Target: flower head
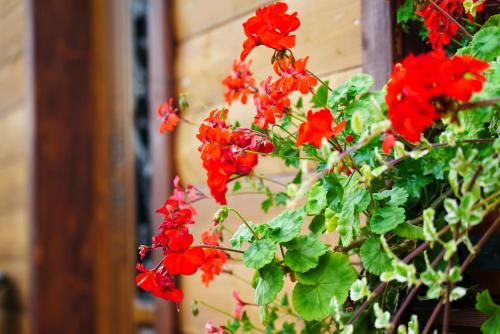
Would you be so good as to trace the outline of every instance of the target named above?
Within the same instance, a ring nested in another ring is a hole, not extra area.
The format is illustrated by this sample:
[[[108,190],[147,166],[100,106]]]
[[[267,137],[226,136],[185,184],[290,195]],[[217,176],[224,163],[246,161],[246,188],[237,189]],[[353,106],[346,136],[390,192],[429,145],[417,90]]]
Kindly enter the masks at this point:
[[[136,285],[146,291],[150,292],[155,296],[163,299],[172,301],[176,303],[180,303],[183,298],[183,294],[182,290],[176,288],[175,282],[169,274],[164,270],[149,270],[145,268],[141,265],[138,265],[137,268],[141,273],[136,276]]]
[[[295,46],[295,35],[289,35],[300,26],[300,22],[297,17],[297,13],[287,14],[288,5],[283,2],[279,2],[257,9],[255,15],[251,17],[243,24],[244,32],[247,38],[243,44],[243,50],[239,58],[243,61],[255,46],[263,45],[276,50],[282,50],[286,48],[291,48]]]
[[[178,115],[178,110],[172,107],[173,100],[171,97],[167,103],[162,103],[157,109],[157,114],[161,121],[160,130],[161,135],[166,131],[170,132],[174,130],[180,119]]]
[[[235,60],[233,63],[233,75],[228,75],[222,82],[227,88],[227,92],[223,95],[225,100],[230,106],[233,101],[240,99],[242,104],[246,104],[248,95],[255,92],[254,85],[255,87],[255,81],[250,70],[251,61],[246,64]]]
[[[441,48],[445,45],[448,45],[453,37],[457,34],[458,29],[458,25],[454,22],[446,15],[436,8],[437,7],[430,3],[425,6],[423,10],[417,10],[416,13],[423,18],[424,24],[428,31],[429,42],[431,43],[433,48]],[[462,4],[463,0],[436,0],[435,2],[442,10],[446,12],[452,17],[459,17],[464,13],[464,8]]]
[[[276,124],[276,118],[281,118],[291,105],[290,101],[288,97],[291,92],[283,92],[273,83],[271,83],[272,77],[269,76],[267,79],[260,83],[262,93],[254,95],[254,103],[258,112],[254,118],[254,124],[258,126],[259,128],[264,129],[268,128],[269,124]]]
[[[307,121],[301,124],[299,128],[299,133],[297,139],[296,146],[300,146],[305,143],[309,143],[317,148],[321,147],[321,143],[324,138],[329,139],[338,134],[345,129],[345,121],[343,120],[332,129],[333,121],[333,117],[329,109],[322,109],[314,113],[310,110],[307,115]]]
[[[306,66],[307,66],[308,57],[296,60],[292,58],[285,57],[275,61],[273,66],[276,73],[279,77],[275,84],[275,88],[283,92],[299,91],[303,94],[306,94],[310,92],[311,88],[317,85],[317,79],[307,72]]]

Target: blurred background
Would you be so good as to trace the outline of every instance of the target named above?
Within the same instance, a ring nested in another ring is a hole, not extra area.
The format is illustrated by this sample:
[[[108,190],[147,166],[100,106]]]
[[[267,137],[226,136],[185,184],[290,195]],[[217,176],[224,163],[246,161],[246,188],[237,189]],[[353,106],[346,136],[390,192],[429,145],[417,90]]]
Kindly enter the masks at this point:
[[[233,290],[239,291],[244,300],[253,300],[253,292],[242,280],[226,275],[218,278],[207,289],[196,275],[180,282],[186,297],[178,312],[175,305],[153,299],[136,288],[134,282],[137,245],[148,244],[159,220],[153,213],[170,194],[173,175],[180,175],[182,181],[204,189],[205,176],[197,151],[196,128],[182,123],[174,135],[159,136],[155,110],[157,105],[180,92],[189,92],[191,108],[183,116],[196,123],[200,122],[211,108],[222,104],[224,91],[220,82],[231,70],[232,61],[238,57],[244,37],[241,25],[257,8],[272,1],[252,0],[0,0],[0,333],[86,334],[97,333],[202,333],[206,320],[212,319],[219,323],[228,319],[205,308],[195,318],[191,312],[191,302],[197,298],[229,311],[234,307]],[[388,77],[393,61],[418,45],[393,25],[395,1],[368,0],[288,0],[290,11],[299,11],[301,21],[294,53],[297,57],[310,56],[309,68],[335,86],[362,71],[373,74],[379,88]],[[229,205],[237,207],[247,219],[257,222],[265,216],[260,211],[261,196],[239,197],[229,198]],[[270,49],[256,48],[251,56],[257,80],[271,74]],[[197,233],[208,228],[217,206],[207,200],[198,203]],[[258,170],[279,180],[289,177],[285,166],[263,159]],[[252,107],[235,104],[231,109],[231,118],[249,126],[253,116]],[[249,279],[251,274],[234,264],[234,272]]]

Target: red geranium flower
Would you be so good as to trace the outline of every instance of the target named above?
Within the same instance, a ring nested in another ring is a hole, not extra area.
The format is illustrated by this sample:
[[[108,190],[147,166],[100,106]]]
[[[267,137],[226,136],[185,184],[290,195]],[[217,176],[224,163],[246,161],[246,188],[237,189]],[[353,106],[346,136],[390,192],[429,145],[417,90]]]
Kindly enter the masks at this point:
[[[243,50],[239,58],[243,61],[255,46],[263,45],[276,50],[282,50],[285,48],[291,48],[295,46],[295,35],[288,35],[294,31],[301,25],[296,12],[290,14],[286,14],[288,7],[286,3],[282,2],[278,2],[256,10],[255,16],[250,17],[243,25],[245,34],[247,37],[243,44]]]
[[[294,60],[296,59],[284,57],[275,62],[273,66],[276,73],[280,78],[276,81],[275,86],[278,89],[283,92],[300,91],[302,94],[306,94],[310,92],[311,88],[317,84],[317,79],[308,73],[306,69],[308,58],[300,59]]]
[[[138,265],[137,269],[142,272],[136,276],[136,285],[146,291],[150,292],[155,296],[166,300],[170,300],[176,303],[180,303],[183,298],[183,294],[182,290],[176,288],[174,280],[163,270],[150,270],[146,269],[143,265]]]
[[[419,141],[422,132],[436,120],[442,117],[434,105],[435,100],[445,97],[467,102],[472,93],[480,91],[485,78],[483,73],[489,64],[468,56],[455,56],[448,59],[443,50],[436,50],[426,54],[415,56],[411,55],[404,59],[402,63],[395,65],[391,78],[387,86],[386,101],[388,108],[388,115],[395,131],[411,142]]]
[[[221,327],[216,326],[212,320],[208,320],[205,326],[205,329],[208,334],[223,334],[225,333],[224,328],[226,327],[222,326],[219,326]]]
[[[345,121],[343,120],[332,129],[333,117],[329,109],[322,109],[315,113],[310,110],[307,115],[307,122],[302,123],[299,128],[299,133],[297,139],[296,146],[300,146],[305,143],[309,143],[318,148],[320,147],[323,138],[329,139],[345,129]]]
[[[233,101],[238,100],[241,96],[241,103],[246,105],[248,94],[256,93],[255,85],[255,81],[250,70],[251,61],[246,64],[235,60],[233,63],[233,69],[234,75],[228,75],[222,82],[228,89],[224,95],[225,100],[230,106]]]
[[[168,250],[165,254],[165,257],[163,262],[165,267],[171,275],[175,275],[179,274],[186,275],[193,275],[205,261],[205,254],[202,248],[196,247],[189,248],[193,241],[193,236],[190,234],[181,234],[177,235],[169,240],[168,246]]]
[[[243,308],[249,303],[244,302],[239,295],[239,293],[235,291],[233,291],[233,298],[235,299],[236,303],[236,305],[234,313],[234,317],[237,319],[241,319]]]
[[[180,119],[178,115],[177,116],[178,110],[172,107],[173,100],[171,97],[167,103],[162,103],[157,109],[157,113],[160,119],[161,119],[160,132],[162,135],[166,131],[173,131]]]
[[[416,13],[423,18],[424,24],[428,30],[428,36],[433,48],[442,48],[443,45],[448,45],[453,37],[457,34],[458,29],[458,25],[452,21],[445,15],[438,10],[433,4],[427,4],[423,10],[417,10]],[[458,18],[463,15],[464,9],[462,2],[464,0],[435,0],[435,2],[442,10],[447,12],[450,16]]]
[[[290,105],[290,101],[288,97],[289,92],[283,92],[278,89],[275,84],[271,84],[272,77],[268,77],[265,81],[261,82],[262,93],[254,95],[254,103],[257,110],[257,114],[254,118],[254,123],[261,129],[267,128],[269,124],[275,124],[277,118],[283,117],[283,114]]]
[[[382,145],[382,149],[384,153],[386,155],[390,153],[395,144],[396,140],[395,136],[393,134],[389,133],[387,133],[384,138]]]

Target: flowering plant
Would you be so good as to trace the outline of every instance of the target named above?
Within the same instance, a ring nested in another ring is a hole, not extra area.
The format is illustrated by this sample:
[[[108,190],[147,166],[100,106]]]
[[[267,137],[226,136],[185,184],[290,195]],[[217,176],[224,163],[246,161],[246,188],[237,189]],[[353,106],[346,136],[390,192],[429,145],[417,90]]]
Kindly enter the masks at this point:
[[[265,332],[270,333],[373,333],[428,333],[437,315],[443,311],[443,332],[447,332],[451,303],[459,299],[476,298],[475,290],[462,280],[471,262],[500,223],[499,117],[500,75],[498,39],[500,16],[493,16],[474,32],[460,24],[464,15],[473,22],[475,14],[486,5],[486,1],[420,0],[413,11],[423,19],[433,51],[419,55],[410,55],[396,65],[386,86],[380,91],[371,90],[374,80],[367,74],[358,74],[334,89],[307,69],[308,57],[297,58],[292,52],[300,22],[297,13],[289,13],[286,3],[278,2],[261,8],[242,25],[246,37],[239,60],[233,63],[233,72],[222,81],[227,90],[224,97],[229,107],[236,99],[245,105],[253,99],[254,121],[249,128],[230,122],[231,111],[227,108],[211,110],[198,129],[199,150],[211,196],[222,206],[215,214],[213,222],[196,247],[189,228],[197,215],[191,204],[210,196],[191,186],[182,187],[176,177],[174,193],[157,212],[164,217],[151,246],[140,246],[141,259],[154,248],[163,253],[163,260],[150,270],[139,264],[136,285],[158,297],[180,303],[184,296],[173,277],[202,271],[202,280],[207,285],[228,266],[230,260],[241,256],[244,265],[255,270],[251,284],[255,291],[255,301],[245,302],[235,292],[236,310],[231,320],[222,325],[206,322],[207,333]],[[226,206],[229,183],[234,193],[246,185],[265,195],[264,212],[272,206],[283,208],[280,214],[258,224],[249,222],[234,208]],[[273,180],[254,172],[260,156],[273,157],[296,169],[296,176],[277,193],[268,186]],[[251,71],[251,61],[245,62],[256,46],[274,49],[271,61],[274,74],[258,84]],[[480,327],[486,333],[500,333],[500,308],[485,290],[477,295],[477,309],[492,317]],[[172,131],[178,122],[187,121],[180,113],[189,106],[183,97],[177,110],[171,100],[158,108],[162,120],[161,131]],[[429,319],[419,327],[419,316],[408,314],[409,306],[418,294],[421,299],[434,300],[436,306]],[[462,48],[450,57],[443,48],[460,32],[471,37]],[[242,225],[223,242],[225,220],[234,213]],[[247,316],[245,308],[260,307],[260,325]],[[470,233],[480,223],[486,230],[475,244],[471,239]],[[291,300],[284,288],[286,280],[292,285]],[[331,234],[338,235],[338,241],[332,242]],[[286,320],[277,322],[278,314]],[[469,253],[459,255],[462,248]],[[303,102],[309,96],[309,105]]]

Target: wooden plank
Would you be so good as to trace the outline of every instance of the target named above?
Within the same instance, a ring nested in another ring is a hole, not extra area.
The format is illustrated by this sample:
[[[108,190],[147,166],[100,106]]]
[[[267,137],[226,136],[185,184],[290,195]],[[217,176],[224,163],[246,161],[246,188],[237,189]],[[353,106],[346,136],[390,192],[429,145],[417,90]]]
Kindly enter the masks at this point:
[[[15,108],[0,117],[0,134],[2,135],[2,139],[0,142],[0,166],[16,163],[27,158],[27,132],[28,124],[26,106],[22,105]]]
[[[152,229],[156,229],[161,222],[154,209],[161,206],[172,191],[172,181],[174,173],[173,156],[173,135],[169,134],[165,136],[159,134],[156,119],[156,106],[167,100],[167,96],[172,96],[175,90],[174,85],[175,81],[174,72],[174,34],[172,0],[152,0],[148,2],[147,25],[149,49],[148,56],[149,98],[150,105],[149,116],[149,134],[151,165],[152,172],[150,194]],[[170,334],[178,332],[178,318],[175,304],[155,298],[155,333],[160,334]],[[159,256],[154,260],[159,261]]]
[[[202,33],[214,27],[253,11],[258,7],[270,2],[269,0],[220,0],[212,1],[208,6],[206,0],[176,0],[174,3],[174,14],[177,40],[183,40],[187,38],[191,38],[195,35]]]
[[[20,161],[16,163],[4,166],[0,166],[0,213],[1,215],[14,212],[20,209],[26,209],[28,204],[28,197],[27,189],[28,179],[28,169],[26,161]]]
[[[360,0],[338,0],[334,3],[330,0],[314,0],[308,1],[290,0],[289,2],[290,11],[298,11],[302,26],[297,31],[297,44],[293,51],[297,57],[310,56],[309,66],[311,70],[319,75],[356,67],[361,65],[361,57]],[[213,105],[222,101],[224,89],[220,82],[230,71],[233,59],[238,58],[241,51],[241,45],[244,39],[243,29],[241,25],[248,16],[247,15],[181,43],[177,51],[177,69],[178,90],[182,92],[189,92],[208,105]],[[272,72],[270,60],[273,51],[264,47],[260,47],[255,49],[249,58],[254,60],[253,69],[258,78],[264,78]]]
[[[392,70],[393,56],[393,18],[391,6],[391,2],[385,1],[362,0],[362,32],[363,54],[363,71],[373,76],[375,80],[374,89],[380,89],[386,84]]]
[[[15,2],[0,4],[0,6],[4,5],[6,7],[0,7],[0,30],[2,33],[0,37],[0,50],[3,50],[0,54],[0,68],[6,63],[10,63],[21,56],[24,50],[26,38],[25,37],[26,28],[25,13],[26,10],[24,1],[17,1]]]
[[[203,184],[206,180],[206,175],[203,169],[197,148],[199,143],[195,136],[199,128],[182,122],[176,130],[175,150],[176,164],[178,173],[183,181],[192,184]],[[242,126],[249,127],[253,119],[255,111],[251,100],[248,105],[235,104],[230,110],[229,116],[232,122],[238,120]],[[288,170],[281,161],[271,158],[259,158],[259,164],[255,171],[268,175],[280,174]],[[354,74],[360,72],[360,68],[324,76],[324,78],[330,81],[330,86],[335,87],[339,84],[345,81]],[[201,124],[202,120],[207,116],[208,111],[201,113],[195,109],[187,114],[186,117],[195,124]]]
[[[131,80],[131,23],[128,10],[129,6],[122,1],[107,1],[51,0],[42,2],[30,1],[29,8],[32,30],[30,53],[31,102],[30,119],[34,119],[30,161],[33,201],[30,216],[32,231],[32,265],[30,319],[33,333],[133,333],[133,288],[134,237],[133,172]]]
[[[0,69],[0,117],[11,109],[24,102],[26,98],[26,60],[24,56],[17,58],[12,62],[4,64]]]

